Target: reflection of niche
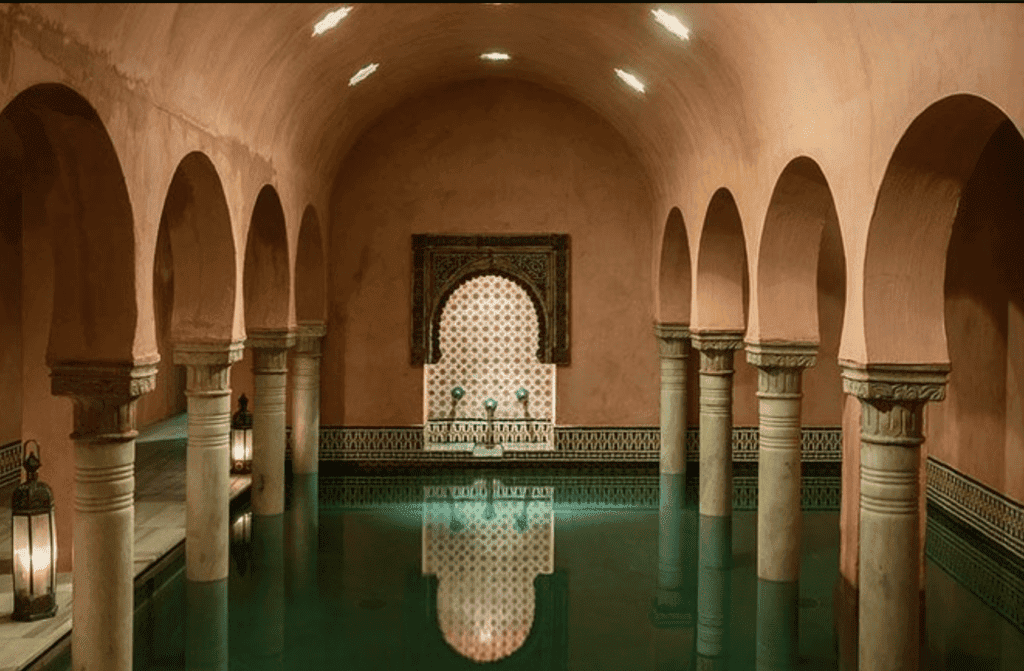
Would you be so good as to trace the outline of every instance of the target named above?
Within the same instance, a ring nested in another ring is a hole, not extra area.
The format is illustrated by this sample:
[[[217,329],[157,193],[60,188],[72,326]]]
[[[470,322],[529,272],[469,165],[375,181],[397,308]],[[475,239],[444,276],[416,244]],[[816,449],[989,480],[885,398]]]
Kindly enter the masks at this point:
[[[478,662],[492,662],[508,657],[522,647],[534,628],[536,601],[534,582],[538,575],[550,575],[554,569],[553,487],[507,487],[497,480],[480,480],[468,487],[425,487],[422,573],[437,576],[436,608],[437,622],[446,643],[462,657]]]
[[[473,277],[453,290],[443,304],[438,325],[439,361],[424,364],[425,450],[473,450],[474,446],[490,442],[506,450],[554,450],[555,364],[539,362],[540,320],[534,304],[526,290],[515,281],[497,274],[484,274]],[[492,398],[497,405],[489,424],[484,401]],[[457,388],[463,392],[461,397],[453,397],[452,390]],[[525,397],[516,397],[520,389],[526,392]]]

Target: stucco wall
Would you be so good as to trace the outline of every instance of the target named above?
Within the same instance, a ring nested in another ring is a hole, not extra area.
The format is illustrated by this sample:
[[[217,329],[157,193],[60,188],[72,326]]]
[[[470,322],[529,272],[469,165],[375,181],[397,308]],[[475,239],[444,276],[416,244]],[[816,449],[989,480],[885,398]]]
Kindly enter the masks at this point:
[[[486,80],[446,87],[409,101],[384,116],[353,148],[337,181],[332,201],[329,252],[329,330],[324,342],[322,423],[330,425],[415,425],[423,422],[422,369],[409,364],[412,233],[568,233],[571,237],[571,365],[557,369],[556,423],[564,425],[649,425],[657,423],[658,366],[650,282],[643,272],[652,253],[650,201],[638,164],[617,132],[582,105],[537,86],[505,80]]]

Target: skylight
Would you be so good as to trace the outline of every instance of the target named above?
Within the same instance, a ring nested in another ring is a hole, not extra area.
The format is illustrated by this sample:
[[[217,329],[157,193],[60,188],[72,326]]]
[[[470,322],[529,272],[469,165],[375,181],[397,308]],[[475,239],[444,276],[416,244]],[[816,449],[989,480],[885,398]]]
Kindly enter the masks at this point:
[[[378,69],[380,63],[371,63],[361,69],[350,78],[349,82],[349,86],[354,86],[365,79]]]
[[[645,85],[634,75],[617,68],[615,70],[616,75],[625,83],[635,90],[641,93],[645,93]]]
[[[489,52],[487,53],[481,54],[480,58],[483,60],[492,61],[507,61],[511,58],[509,54],[501,52]]]
[[[347,7],[342,7],[327,13],[323,18],[314,25],[312,36],[318,36],[337,26],[353,9],[350,5]]]
[[[652,10],[655,21],[664,27],[682,40],[689,40],[690,30],[685,26],[681,22],[677,17],[661,9]]]

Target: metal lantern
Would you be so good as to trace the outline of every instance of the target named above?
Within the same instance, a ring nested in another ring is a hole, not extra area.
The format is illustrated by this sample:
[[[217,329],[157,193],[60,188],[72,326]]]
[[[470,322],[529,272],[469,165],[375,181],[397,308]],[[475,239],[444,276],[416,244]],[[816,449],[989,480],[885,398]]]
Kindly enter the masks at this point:
[[[252,434],[253,418],[251,413],[247,410],[248,400],[243,393],[239,399],[239,410],[232,416],[231,429],[231,474],[244,474],[251,472],[252,456]]]
[[[26,472],[26,481],[14,489],[11,502],[12,524],[11,530],[13,569],[14,609],[11,618],[17,621],[32,621],[52,617],[58,612],[55,594],[56,560],[56,544],[53,495],[49,486],[38,480],[38,470],[41,465],[38,442],[31,440],[25,443],[26,457],[23,465]],[[35,445],[35,452],[30,451],[30,445]]]

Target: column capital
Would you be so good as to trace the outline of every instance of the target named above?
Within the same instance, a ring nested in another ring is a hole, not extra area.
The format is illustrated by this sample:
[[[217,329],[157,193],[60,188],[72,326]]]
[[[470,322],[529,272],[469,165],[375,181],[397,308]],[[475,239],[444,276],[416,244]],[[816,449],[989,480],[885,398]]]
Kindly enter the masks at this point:
[[[295,331],[291,329],[251,329],[248,333],[246,342],[246,346],[256,349],[287,350],[291,348],[295,345],[296,337]]]
[[[320,342],[326,334],[326,323],[317,321],[306,321],[298,323],[296,334],[296,340],[295,349],[297,354],[301,354],[314,356],[320,354]]]
[[[802,369],[815,365],[818,346],[813,343],[786,342],[774,343],[748,343],[746,345],[747,360],[750,364],[763,370],[782,369]]]
[[[692,346],[700,352],[700,374],[724,374],[731,375],[733,371],[733,364],[734,352],[743,347],[743,331],[707,331],[694,333],[691,339]]]
[[[655,323],[655,334],[658,340],[660,358],[687,358],[687,346],[690,334],[688,325],[679,323]]]
[[[228,366],[238,361],[242,358],[245,345],[245,341],[228,341],[226,342],[183,342],[174,344],[173,363],[178,365],[195,366]]]
[[[137,362],[97,362],[63,361],[51,363],[51,394],[59,396],[70,396],[80,398],[101,398],[109,401],[126,403],[132,401],[154,389],[159,356],[155,356],[150,359]]]
[[[839,360],[844,392],[865,401],[879,401],[911,403],[923,403],[929,401],[940,401],[944,399],[947,376],[950,369],[949,364],[863,364],[845,360]]]

